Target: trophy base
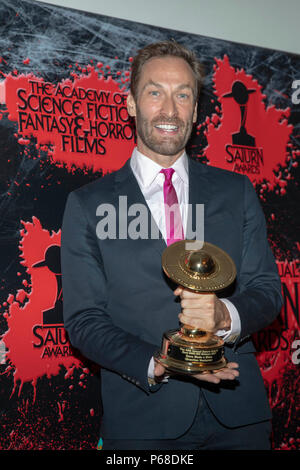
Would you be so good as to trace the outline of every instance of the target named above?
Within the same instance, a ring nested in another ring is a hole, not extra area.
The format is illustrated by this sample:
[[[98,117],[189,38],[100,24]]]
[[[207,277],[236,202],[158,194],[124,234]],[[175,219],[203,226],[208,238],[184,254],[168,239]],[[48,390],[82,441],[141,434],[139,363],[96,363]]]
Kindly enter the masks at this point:
[[[212,334],[197,330],[187,326],[183,326],[180,330],[172,330],[165,332],[163,336],[161,350],[155,356],[155,360],[166,368],[168,371],[183,374],[193,374],[206,373],[226,367],[227,362],[224,356],[224,343],[222,339]]]
[[[208,364],[196,364],[177,361],[173,359],[167,358],[162,357],[161,353],[156,353],[155,360],[166,368],[170,372],[182,374],[188,374],[192,375],[195,374],[208,373],[212,371],[216,371],[225,368],[227,363],[226,359],[222,358],[218,363]]]

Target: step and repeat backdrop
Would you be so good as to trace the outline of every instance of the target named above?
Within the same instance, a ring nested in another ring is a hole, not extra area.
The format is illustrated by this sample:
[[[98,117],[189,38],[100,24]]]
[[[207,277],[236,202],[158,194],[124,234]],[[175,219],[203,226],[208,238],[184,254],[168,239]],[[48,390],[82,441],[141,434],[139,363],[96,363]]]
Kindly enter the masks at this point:
[[[191,157],[205,164],[248,175],[258,194],[267,220],[269,239],[282,281],[284,307],[274,323],[254,336],[258,359],[273,412],[273,449],[291,450],[299,448],[297,413],[297,399],[299,413],[299,373],[300,351],[299,318],[299,252],[300,56],[201,36],[190,34],[38,3],[28,0],[6,0],[0,3],[0,390],[0,450],[59,449],[95,449],[98,441],[101,412],[100,392],[101,378],[99,367],[88,361],[72,348],[63,325],[60,256],[61,223],[67,196],[73,190],[124,165],[135,144],[135,136],[126,111],[126,102],[132,58],[138,49],[151,42],[172,38],[194,50],[204,65],[206,74],[198,118],[188,149]]]

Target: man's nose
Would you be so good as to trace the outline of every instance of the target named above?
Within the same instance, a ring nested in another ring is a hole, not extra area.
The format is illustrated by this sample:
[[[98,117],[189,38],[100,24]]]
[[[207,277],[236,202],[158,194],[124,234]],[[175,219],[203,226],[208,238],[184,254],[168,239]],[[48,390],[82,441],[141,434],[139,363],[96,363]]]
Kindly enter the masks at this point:
[[[172,116],[177,115],[177,108],[176,103],[173,97],[171,96],[166,96],[162,104],[162,110],[164,114],[168,116]]]

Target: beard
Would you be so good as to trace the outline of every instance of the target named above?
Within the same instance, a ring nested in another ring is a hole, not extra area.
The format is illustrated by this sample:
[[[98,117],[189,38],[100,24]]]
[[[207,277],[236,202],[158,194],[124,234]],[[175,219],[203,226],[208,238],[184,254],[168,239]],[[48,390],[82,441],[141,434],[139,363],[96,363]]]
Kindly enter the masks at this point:
[[[191,134],[193,126],[192,115],[189,120],[185,122],[176,116],[170,118],[162,114],[150,121],[144,117],[139,108],[137,106],[136,115],[136,127],[138,136],[146,147],[147,147],[152,151],[158,154],[168,156],[174,156],[184,150]],[[173,125],[178,127],[178,132],[174,135],[159,135],[159,133],[155,131],[155,126],[160,124],[166,124]]]

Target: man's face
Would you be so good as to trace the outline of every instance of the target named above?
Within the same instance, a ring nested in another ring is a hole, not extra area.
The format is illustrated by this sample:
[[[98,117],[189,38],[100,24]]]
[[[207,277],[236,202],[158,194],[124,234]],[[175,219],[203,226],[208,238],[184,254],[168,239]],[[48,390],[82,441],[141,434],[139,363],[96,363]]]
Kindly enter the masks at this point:
[[[137,138],[137,148],[145,155],[155,160],[167,157],[177,158],[182,152],[190,136],[193,124],[196,120],[197,112],[195,98],[196,82],[191,68],[183,59],[169,56],[162,58],[154,58],[145,63],[142,69],[138,84],[136,101],[130,93],[127,101],[129,114],[136,118]]]

